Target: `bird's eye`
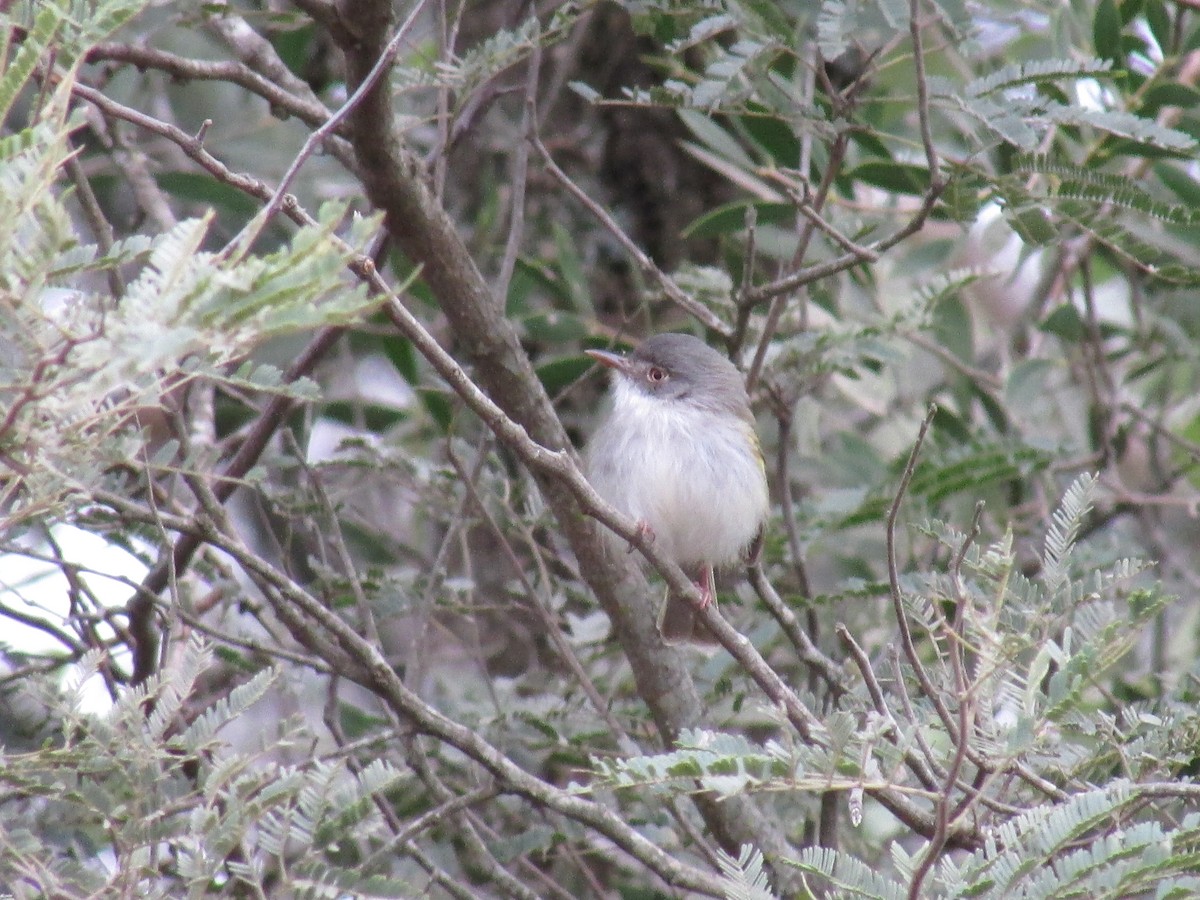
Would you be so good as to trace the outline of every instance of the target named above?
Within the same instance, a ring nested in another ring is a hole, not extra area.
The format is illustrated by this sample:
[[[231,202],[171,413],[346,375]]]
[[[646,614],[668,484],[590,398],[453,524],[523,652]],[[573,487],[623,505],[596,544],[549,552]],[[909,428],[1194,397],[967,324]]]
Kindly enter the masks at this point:
[[[651,367],[647,372],[647,378],[653,383],[659,383],[665,381],[668,377],[666,372],[662,369],[658,367]]]

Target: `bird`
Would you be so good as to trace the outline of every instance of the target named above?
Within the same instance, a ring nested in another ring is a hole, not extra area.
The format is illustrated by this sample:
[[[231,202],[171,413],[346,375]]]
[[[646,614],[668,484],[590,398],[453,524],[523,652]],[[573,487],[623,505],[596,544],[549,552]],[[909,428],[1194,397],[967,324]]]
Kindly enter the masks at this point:
[[[743,377],[732,361],[693,335],[663,332],[645,339],[629,356],[595,348],[584,352],[612,373],[612,405],[585,447],[585,471],[592,486],[610,505],[636,521],[638,527],[666,557],[679,564],[700,589],[703,606],[715,601],[714,568],[737,563],[761,534],[769,512],[769,491],[762,451]],[[657,626],[666,643],[714,644],[715,637],[686,598],[669,591]]]

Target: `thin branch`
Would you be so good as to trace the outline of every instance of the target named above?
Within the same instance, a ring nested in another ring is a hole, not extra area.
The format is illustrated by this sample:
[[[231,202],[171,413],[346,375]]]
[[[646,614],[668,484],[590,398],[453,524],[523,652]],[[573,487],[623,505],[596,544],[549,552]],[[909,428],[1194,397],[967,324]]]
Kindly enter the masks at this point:
[[[877,713],[885,720],[894,723],[892,714],[889,709],[881,687],[868,657],[844,623],[838,621],[835,625],[835,632],[853,659],[862,676],[873,705]]]
[[[767,349],[773,339],[787,304],[788,295],[804,283],[797,282],[793,287],[774,295],[774,300],[770,308],[746,378],[747,391],[752,392],[761,375]],[[831,187],[840,170],[848,147],[849,137],[846,131],[842,130],[838,134],[833,143],[822,179],[811,202],[811,207],[816,210],[824,208]],[[808,218],[802,229],[789,268],[794,270],[801,266],[816,230],[815,222]],[[739,309],[736,333],[739,341],[744,334],[752,311],[758,300],[754,299],[762,293],[762,288],[743,294],[738,303]],[[846,254],[856,261],[859,257],[857,253]],[[802,177],[807,177],[807,173],[802,173]]]
[[[200,536],[185,531],[175,542],[166,559],[149,573],[127,605],[131,635],[135,638],[132,650],[134,661],[133,684],[139,684],[153,673],[157,659],[158,631],[154,619],[154,600],[173,579],[174,574],[185,569],[202,542]],[[238,482],[255,464],[272,437],[295,405],[295,399],[284,395],[274,395],[238,449],[215,480],[212,493],[222,503],[231,496]],[[308,374],[316,364],[342,335],[341,328],[326,328],[319,332],[288,369],[283,378],[284,383],[291,383]]]
[[[114,244],[114,232],[104,214],[79,161],[77,152],[72,152],[66,158],[66,169],[76,189],[76,193],[85,217],[101,251],[107,254]],[[110,263],[105,272],[110,292],[115,300],[124,294],[125,285],[119,269]]]
[[[91,48],[84,57],[89,64],[110,61],[130,64],[142,71],[153,69],[165,72],[176,80],[220,81],[236,85],[266,100],[273,109],[286,113],[315,128],[324,124],[329,119],[329,109],[314,97],[299,95],[281,87],[241,62],[229,60],[210,61],[187,58],[157,48],[121,43],[101,43]],[[349,169],[353,168],[352,149],[343,138],[330,136],[325,145],[330,152]]]
[[[604,806],[549,784],[528,773],[471,728],[446,717],[409,689],[377,648],[301,586],[246,547],[219,506],[214,510],[226,521],[217,523],[163,513],[156,516],[118,494],[96,489],[95,499],[132,519],[152,523],[157,520],[168,529],[182,533],[194,533],[230,555],[249,574],[267,588],[275,610],[307,646],[317,626],[341,651],[328,660],[334,668],[378,695],[392,710],[419,730],[458,749],[498,779],[506,789],[594,829],[609,838],[617,846],[660,876],[668,883],[714,896],[722,896],[721,880],[678,862]],[[318,651],[325,655],[333,648],[327,646]]]
[[[355,108],[386,74],[425,5],[428,0],[419,0],[384,48],[368,74],[342,106],[309,135],[264,207],[227,246],[226,253],[246,253],[283,202],[288,188],[304,163],[319,146],[338,129]]]
[[[534,137],[534,144],[552,176],[594,216],[635,261],[643,274],[657,285],[667,298],[693,316],[708,329],[728,339],[733,335],[733,329],[705,306],[686,294],[671,277],[662,271],[650,258],[625,232],[605,209],[570,179],[554,161],[549,151],[538,137]]]
[[[756,593],[789,638],[801,661],[817,672],[835,700],[847,692],[839,666],[815,645],[790,607],[784,602],[762,570],[761,562],[757,560],[748,567],[749,580]]]
[[[507,536],[477,492],[474,481],[451,449],[449,457],[469,500],[488,527],[504,552],[525,596],[541,618],[547,635],[596,713],[609,729],[613,737],[624,752],[634,755],[643,752],[616,719],[591,679],[545,603],[541,592],[533,586]]]
[[[901,637],[901,644],[908,662],[919,682],[923,693],[934,706],[950,734],[954,735],[953,721],[943,699],[930,678],[917,652],[910,627],[900,586],[896,546],[896,527],[900,507],[914,473],[921,448],[938,407],[932,403],[922,423],[887,516],[885,537],[888,574],[894,614]]]
[[[961,567],[968,550],[980,533],[980,522],[984,507],[983,501],[977,501],[971,525],[952,563],[951,574],[956,604],[953,622],[948,624],[951,664],[958,707],[958,734],[955,743],[955,751],[936,805],[936,829],[927,846],[924,854],[913,875],[908,894],[909,900],[919,900],[923,882],[946,845],[951,813],[951,797],[967,754],[970,740],[970,723],[973,705],[967,685],[963,657],[963,624],[969,599],[962,582]]]
[[[833,259],[806,267],[770,283],[757,287],[741,300],[749,308],[795,290],[800,287],[832,276],[862,263],[858,253],[846,253]],[[941,194],[931,189],[926,193],[923,203],[904,226],[888,237],[864,246],[872,252],[880,255],[921,229]]]
[[[929,194],[935,196],[939,194],[944,187],[939,171],[939,159],[937,149],[933,141],[930,118],[929,93],[925,65],[925,57],[920,19],[920,10],[921,0],[910,0],[909,8],[910,32],[913,47],[917,97],[917,111],[922,141],[925,152],[930,181]]]
[[[201,138],[187,133],[175,126],[117,102],[95,89],[75,81],[71,87],[72,94],[95,106],[107,116],[125,121],[176,144],[187,156],[220,181],[238,190],[264,201],[270,200],[272,193],[260,179],[233,172],[222,162],[205,150]],[[171,226],[165,224],[164,231]],[[291,216],[291,211],[284,208]]]
[[[509,190],[510,196],[509,228],[504,251],[494,287],[496,302],[501,309],[505,308],[508,291],[523,237],[530,143],[536,137],[537,121],[536,102],[542,55],[540,44],[532,51],[526,75],[526,87],[521,128],[524,139],[519,142],[513,158]]]

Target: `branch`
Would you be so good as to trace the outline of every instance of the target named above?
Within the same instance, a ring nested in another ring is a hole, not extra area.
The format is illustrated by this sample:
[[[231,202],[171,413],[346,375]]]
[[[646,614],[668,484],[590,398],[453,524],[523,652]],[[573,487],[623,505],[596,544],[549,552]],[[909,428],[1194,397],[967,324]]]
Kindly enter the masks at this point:
[[[908,894],[909,900],[920,900],[922,883],[946,845],[951,813],[951,795],[956,785],[969,745],[969,729],[972,707],[963,663],[962,632],[968,598],[962,584],[961,567],[969,548],[980,533],[980,521],[984,507],[983,500],[976,504],[971,526],[954,559],[951,569],[956,604],[953,623],[947,625],[950,641],[950,655],[958,706],[958,734],[955,743],[955,751],[936,805],[936,829],[917,868],[914,872]]]
[[[302,615],[306,621],[297,625],[302,632],[317,626],[353,664],[345,666],[339,654],[330,659],[325,648],[322,655],[333,668],[377,694],[404,720],[422,732],[459,750],[497,778],[505,789],[596,830],[670,884],[722,897],[721,880],[680,863],[601,804],[555,787],[524,771],[472,729],[441,714],[408,688],[376,646],[283,572],[276,569],[243,543],[220,506],[210,511],[224,519],[215,523],[190,517],[151,513],[118,494],[96,489],[95,498],[125,516],[182,533],[191,533],[225,552],[261,584],[276,613],[286,621]]]
[[[890,591],[893,603],[893,610],[901,638],[901,644],[908,662],[919,682],[922,692],[933,705],[952,739],[957,740],[953,721],[943,699],[930,678],[917,652],[905,609],[900,585],[895,541],[896,525],[901,504],[913,476],[920,451],[937,408],[935,404],[931,404],[924,419],[902,475],[901,481],[888,513],[886,525],[886,552]]]
[[[330,116],[328,108],[313,97],[300,96],[285,89],[254,71],[243,63],[229,60],[213,61],[191,59],[158,49],[122,43],[101,43],[91,48],[84,57],[85,61],[94,64],[107,61],[131,64],[141,71],[153,69],[165,72],[177,80],[220,81],[236,85],[266,100],[274,110],[291,115],[315,128],[324,124]],[[344,139],[330,136],[326,146],[332,154],[350,168],[353,163],[352,149]]]
[[[418,0],[407,18],[388,42],[372,69],[342,106],[313,132],[309,135],[301,149],[285,173],[265,206],[229,244],[229,248],[236,248],[235,252],[247,252],[283,201],[286,191],[304,163],[317,147],[343,123],[368,92],[373,90],[389,69],[406,37],[423,9],[427,0]]]
[[[644,276],[656,283],[667,298],[690,314],[706,327],[728,340],[733,335],[733,329],[710,310],[684,292],[673,279],[661,270],[654,262],[625,232],[606,210],[570,179],[554,161],[548,150],[539,138],[535,138],[535,145],[543,159],[550,174],[596,218],[614,237],[635,261]]]
[[[930,180],[929,193],[935,196],[940,193],[944,186],[938,171],[940,165],[937,150],[933,141],[930,121],[929,94],[925,66],[923,41],[919,19],[920,0],[910,0],[909,8],[910,34],[913,45],[915,75],[918,101],[917,108],[922,143],[925,151]]]

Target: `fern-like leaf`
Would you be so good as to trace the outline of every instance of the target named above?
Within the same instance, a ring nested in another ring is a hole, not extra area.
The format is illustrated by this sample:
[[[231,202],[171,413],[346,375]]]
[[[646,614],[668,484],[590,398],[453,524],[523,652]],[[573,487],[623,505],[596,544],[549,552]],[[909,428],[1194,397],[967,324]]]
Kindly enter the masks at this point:
[[[1051,524],[1046,533],[1043,557],[1043,583],[1048,593],[1054,596],[1067,581],[1069,560],[1072,547],[1085,518],[1091,510],[1093,492],[1097,477],[1086,473],[1079,476],[1068,488],[1053,515]]]
[[[1126,112],[1088,109],[1082,107],[1053,104],[1046,107],[1042,114],[1054,124],[1081,127],[1089,127],[1150,146],[1177,153],[1189,153],[1196,147],[1196,140],[1184,132],[1163,126],[1153,121]]]
[[[1060,59],[1038,60],[1007,65],[987,76],[970,81],[965,87],[964,92],[967,97],[975,98],[1021,86],[1072,78],[1095,78],[1110,74],[1112,67],[1112,61],[1092,58],[1083,60],[1064,60]]]
[[[761,852],[749,845],[743,845],[736,859],[722,850],[718,850],[718,863],[723,876],[725,896],[731,900],[776,900],[776,896],[771,890],[769,880],[763,866],[764,860]]]
[[[32,26],[0,76],[0,123],[6,120],[19,93],[31,77],[39,61],[53,42],[63,21],[63,14],[52,4],[43,4],[38,10]],[[4,55],[1,59],[7,59],[7,53],[11,48],[11,28],[4,26]]]
[[[190,754],[198,751],[210,743],[219,729],[237,717],[241,716],[252,706],[260,700],[277,680],[278,674],[275,670],[267,669],[257,673],[247,682],[236,687],[197,717],[187,729],[177,738],[177,742]]]
[[[828,848],[808,847],[801,851],[799,857],[793,864],[803,871],[820,876],[831,883],[838,890],[854,897],[876,900],[907,900],[908,894],[906,887],[897,881],[885,878],[874,869],[852,856]]]

